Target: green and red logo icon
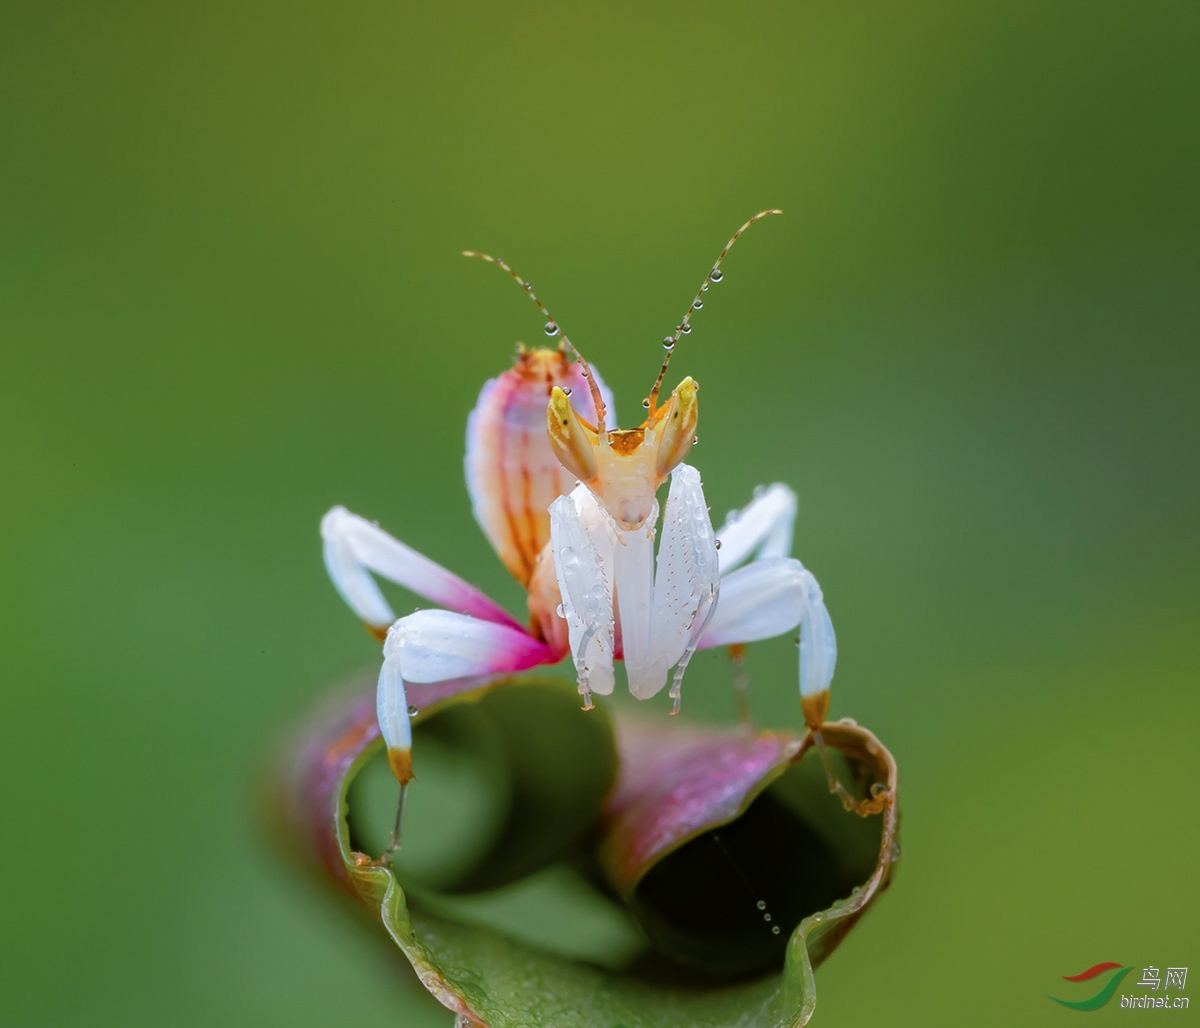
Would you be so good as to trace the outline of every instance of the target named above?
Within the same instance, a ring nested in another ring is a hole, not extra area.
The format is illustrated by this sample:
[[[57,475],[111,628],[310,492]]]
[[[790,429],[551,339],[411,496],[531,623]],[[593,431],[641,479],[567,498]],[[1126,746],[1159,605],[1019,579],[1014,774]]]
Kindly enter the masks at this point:
[[[1134,967],[1114,962],[1101,962],[1075,975],[1062,976],[1066,982],[1098,982],[1099,988],[1093,994],[1083,999],[1071,1000],[1050,996],[1053,1001],[1067,1008],[1082,1011],[1091,1011],[1101,1008],[1112,999],[1121,983]]]

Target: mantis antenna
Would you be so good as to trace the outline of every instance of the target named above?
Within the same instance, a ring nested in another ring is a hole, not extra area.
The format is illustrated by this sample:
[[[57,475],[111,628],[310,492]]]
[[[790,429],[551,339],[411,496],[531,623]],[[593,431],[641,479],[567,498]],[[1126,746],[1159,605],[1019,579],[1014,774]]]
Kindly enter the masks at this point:
[[[502,259],[479,251],[464,250],[461,255],[468,258],[476,258],[498,267],[508,274],[522,289],[546,319],[544,330],[549,337],[560,335],[560,327],[543,302],[533,291],[532,284],[521,276]],[[561,333],[561,343],[575,358],[588,385],[595,409],[597,420],[597,430],[601,439],[606,441],[606,406],[589,364],[565,333]]]
[[[710,285],[720,282],[724,276],[720,269],[723,261],[738,240],[753,224],[770,216],[782,215],[782,211],[778,209],[767,209],[759,212],[745,222],[737,229],[721,251],[710,269],[673,334],[665,337],[662,342],[666,353],[652,389],[644,406],[649,407],[649,416],[653,416],[663,380],[668,369],[674,349],[681,336],[691,333],[691,316],[703,306],[703,296],[708,290]]]

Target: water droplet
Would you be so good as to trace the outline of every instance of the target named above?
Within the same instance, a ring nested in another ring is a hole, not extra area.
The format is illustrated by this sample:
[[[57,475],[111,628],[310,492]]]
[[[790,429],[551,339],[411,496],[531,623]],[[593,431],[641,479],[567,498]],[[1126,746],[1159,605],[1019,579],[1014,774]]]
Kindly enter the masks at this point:
[[[698,445],[698,436],[694,436],[692,440],[692,446],[694,446]]]
[[[692,327],[689,322],[684,322],[679,326],[680,330],[684,335],[688,335],[692,331]]]
[[[762,911],[766,909],[766,905],[765,901],[760,899],[756,902],[756,906],[758,910]]]
[[[556,615],[560,618],[565,619],[566,615],[564,610],[564,606],[560,603],[556,608]]]
[[[885,784],[878,782],[874,782],[870,787],[870,794],[872,798],[876,798],[886,792],[887,788]]]
[[[777,935],[781,934],[779,925],[774,925],[771,929],[772,934]]]
[[[709,285],[707,281],[701,286],[701,293],[709,291]]]
[[[556,336],[559,332],[559,327],[555,321],[547,321],[544,327],[545,334],[550,337]]]
[[[893,842],[891,849],[891,861],[896,862],[900,859],[901,849],[899,842]]]
[[[694,310],[699,310],[703,308],[703,302],[699,297],[693,300],[692,306]]]
[[[763,918],[764,922],[772,922],[772,915],[769,913],[764,913]]]
[[[415,717],[420,714],[420,709],[413,705],[409,705],[407,709],[407,713],[410,718]]]
[[[642,405],[644,409],[649,409],[651,404],[649,397],[642,399]]]
[[[572,394],[572,389],[569,387],[564,387],[563,390],[565,396],[570,397]]]
[[[719,551],[721,547],[721,543],[720,539],[716,539],[715,542],[715,548]]]
[[[710,281],[715,284],[721,282],[724,276],[722,271],[718,268],[714,267],[710,273],[709,278]]]
[[[676,343],[676,339],[672,336],[665,336],[662,341],[663,348],[666,350],[672,350]]]
[[[523,287],[527,292],[532,292],[533,287],[531,282],[526,281]]]

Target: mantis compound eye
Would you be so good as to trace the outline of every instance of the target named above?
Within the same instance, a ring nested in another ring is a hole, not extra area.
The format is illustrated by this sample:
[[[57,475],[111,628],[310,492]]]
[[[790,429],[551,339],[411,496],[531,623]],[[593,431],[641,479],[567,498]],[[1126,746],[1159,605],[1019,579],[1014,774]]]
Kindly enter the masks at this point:
[[[593,484],[598,474],[597,450],[599,445],[598,433],[581,419],[572,407],[568,393],[558,386],[554,386],[547,409],[547,426],[550,443],[556,457],[568,471],[583,482]]]
[[[671,395],[670,400],[663,410],[655,430],[658,437],[655,461],[655,469],[660,481],[684,460],[694,443],[698,416],[697,383],[689,376],[678,385]]]

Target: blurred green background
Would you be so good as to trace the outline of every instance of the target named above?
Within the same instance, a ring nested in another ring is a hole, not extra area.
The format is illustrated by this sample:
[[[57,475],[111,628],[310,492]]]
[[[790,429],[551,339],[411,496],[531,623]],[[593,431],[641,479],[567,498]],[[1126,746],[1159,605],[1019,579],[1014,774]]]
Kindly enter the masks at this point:
[[[1193,3],[640,5],[23,4],[9,1],[0,15],[0,415],[4,425],[3,638],[5,977],[0,1017],[6,1024],[448,1024],[448,1016],[405,982],[400,957],[277,861],[257,822],[262,763],[282,728],[341,675],[374,664],[376,651],[324,580],[316,529],[322,511],[343,502],[517,606],[522,598],[473,525],[461,477],[464,420],[482,380],[508,366],[514,341],[541,342],[540,320],[508,282],[457,255],[464,246],[500,252],[526,274],[615,388],[623,422],[635,421],[668,332],[729,231],[762,206],[787,211],[743,240],[674,365],[703,383],[700,465],[715,514],[741,504],[758,482],[785,480],[802,496],[796,551],[822,580],[842,646],[832,714],[863,720],[891,744],[902,765],[904,860],[895,886],[819,974],[819,1024],[1059,1024],[1078,1016],[1045,1000],[1067,975],[1096,962],[1197,964],[1197,535],[1198,9]],[[752,650],[753,704],[761,721],[799,726],[792,645],[782,639]],[[684,712],[731,720],[728,668],[711,654],[692,665]]]

